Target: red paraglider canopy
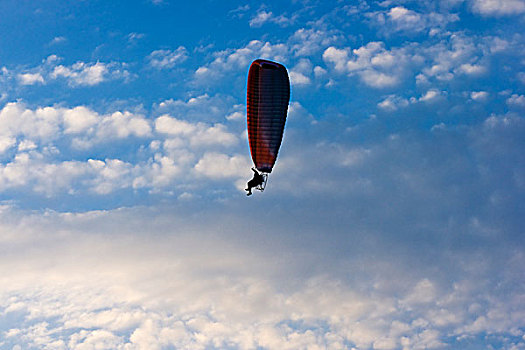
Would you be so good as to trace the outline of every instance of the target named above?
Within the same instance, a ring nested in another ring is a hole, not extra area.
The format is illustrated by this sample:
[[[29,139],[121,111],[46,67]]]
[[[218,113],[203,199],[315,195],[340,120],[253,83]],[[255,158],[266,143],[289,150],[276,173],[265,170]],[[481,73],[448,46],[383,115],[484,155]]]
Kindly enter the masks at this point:
[[[286,68],[282,65],[278,63],[261,59],[257,59],[250,66],[248,77],[247,100],[247,120],[249,141],[252,158],[256,168],[261,172],[270,174],[275,163],[282,140],[290,96],[290,86],[289,79]]]

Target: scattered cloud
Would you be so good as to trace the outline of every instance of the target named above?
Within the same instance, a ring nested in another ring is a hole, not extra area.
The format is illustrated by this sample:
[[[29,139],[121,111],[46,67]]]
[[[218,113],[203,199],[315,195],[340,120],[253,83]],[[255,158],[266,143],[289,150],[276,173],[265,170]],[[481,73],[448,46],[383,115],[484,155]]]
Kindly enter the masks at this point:
[[[210,164],[210,155],[216,154],[211,150],[221,151],[224,157],[239,143],[240,134],[233,133],[223,124],[191,121],[192,108],[202,103],[197,99],[191,99],[186,103],[171,102],[178,107],[171,110],[191,119],[181,119],[165,114],[151,120],[140,114],[124,111],[100,114],[83,105],[72,108],[59,107],[28,108],[21,102],[8,103],[0,111],[0,153],[4,158],[0,171],[0,189],[5,190],[14,189],[50,196],[62,193],[92,192],[101,196],[126,188],[158,190],[173,183],[182,170],[186,170],[185,181],[190,180],[193,167],[200,173],[208,174],[203,167]],[[119,159],[123,147],[129,161]],[[209,109],[209,98],[203,98],[208,102],[200,108]],[[234,166],[228,174],[236,173],[239,167]],[[221,117],[227,122],[226,109]],[[235,111],[243,106],[235,106],[231,109]]]
[[[341,34],[338,35],[336,31],[328,31],[324,29],[316,28],[300,28],[289,38],[288,42],[291,49],[295,56],[310,56],[323,51],[327,46],[334,44],[342,39]]]
[[[181,46],[174,50],[156,50],[151,53],[147,58],[148,61],[151,67],[158,69],[170,69],[183,62],[187,59],[188,56],[186,48]]]
[[[470,94],[470,96],[473,100],[481,102],[487,100],[488,96],[489,98],[489,93],[485,91],[472,91]]]
[[[105,64],[98,62],[92,65],[88,65],[82,62],[79,62],[70,67],[66,67],[61,65],[57,66],[52,72],[51,77],[55,79],[61,77],[68,79],[72,85],[96,85],[104,81],[107,74],[108,70]]]
[[[23,74],[19,74],[18,77],[20,84],[25,85],[33,85],[38,83],[43,84],[44,80],[43,76],[39,73],[25,73]]]
[[[195,72],[195,78],[199,81],[204,81],[209,84],[209,78],[218,78],[224,76],[224,74],[240,67],[246,67],[254,60],[258,58],[265,58],[280,62],[285,62],[289,49],[285,44],[274,44],[257,40],[251,40],[246,46],[239,49],[227,50],[221,51],[216,53],[216,58],[209,64],[198,68]]]
[[[372,24],[384,35],[390,35],[397,32],[408,33],[420,33],[426,31],[431,35],[435,35],[439,32],[442,32],[446,26],[450,23],[459,21],[459,16],[455,14],[445,14],[433,12],[420,13],[402,6],[396,6],[384,11],[368,13],[367,16],[372,19]]]
[[[55,45],[63,43],[67,41],[67,38],[63,36],[58,36],[54,38],[53,39],[50,43],[50,45]]]
[[[188,141],[191,146],[206,146],[215,145],[230,146],[238,142],[238,138],[227,131],[225,126],[221,124],[217,124],[210,126],[203,123],[198,123],[194,124],[189,122],[171,117],[167,115],[159,116],[155,121],[155,130],[159,133],[171,136],[172,137],[179,137],[188,138]]]
[[[290,70],[289,75],[291,82],[292,86],[296,86],[307,85],[311,83],[310,77],[313,71],[313,65],[309,59],[304,58],[299,60],[299,62]]]
[[[251,27],[258,27],[262,26],[265,22],[267,22],[272,19],[273,15],[273,13],[262,10],[258,12],[256,16],[251,19],[249,23]]]
[[[210,123],[214,123],[218,121],[222,121],[234,112],[238,112],[241,108],[245,113],[245,106],[237,104],[235,100],[230,95],[221,94],[209,95],[205,93],[200,95],[192,95],[186,99],[169,99],[161,102],[155,106],[155,113],[160,114],[168,114],[190,120]]]
[[[393,94],[389,95],[382,101],[378,103],[378,107],[386,111],[395,111],[397,110],[419,102],[429,103],[433,103],[443,98],[446,94],[446,92],[435,89],[430,89],[421,96],[419,98],[415,97],[406,98]],[[473,96],[479,101],[480,101],[487,97],[482,93],[484,92],[477,93],[472,92]]]
[[[291,71],[289,74],[291,82],[292,85],[293,83],[293,86],[297,86],[306,85],[310,84],[311,82],[310,78],[299,72]]]
[[[473,12],[480,14],[484,16],[495,16],[497,17],[502,16],[519,15],[525,13],[525,1],[521,0],[472,0],[470,1]]]
[[[229,12],[228,14],[233,17],[240,18],[244,17],[246,14],[250,9],[250,5],[248,4],[244,5],[241,5],[234,9],[230,11]]]
[[[512,94],[506,101],[507,105],[511,106],[512,107],[518,107],[525,108],[525,95]]]
[[[480,65],[475,65],[468,63],[466,63],[461,65],[458,69],[459,72],[469,75],[478,75],[482,74],[486,72],[486,68],[484,66]]]
[[[337,72],[345,73],[351,76],[358,75],[363,82],[367,85],[374,88],[385,88],[395,86],[405,79],[412,65],[418,62],[418,57],[413,56],[408,48],[403,48],[386,50],[383,42],[371,42],[366,45],[351,51],[348,49],[339,49],[333,46],[326,49],[323,54],[323,58],[325,62],[332,64]]]
[[[205,153],[204,155],[195,166],[195,169],[197,173],[213,179],[220,178],[238,178],[244,174],[246,170],[250,168],[251,162],[246,155],[237,155],[230,157],[226,154],[214,153]]]
[[[378,102],[378,107],[384,110],[390,111],[394,111],[400,108],[401,108],[405,107],[409,105],[409,101],[405,98],[394,95],[388,95],[384,100],[379,103]]]
[[[134,45],[141,40],[145,38],[146,35],[142,33],[132,32],[127,35],[128,41],[129,44]]]
[[[433,102],[437,100],[445,94],[443,93],[445,92],[434,89],[430,89],[432,90],[428,90],[425,94],[421,96],[418,100],[422,102],[426,102],[428,103]]]
[[[94,86],[108,81],[117,80],[129,81],[133,75],[129,72],[128,65],[124,63],[113,62],[105,63],[101,62],[89,63],[79,61],[69,66],[61,64],[62,58],[53,54],[42,60],[41,64],[33,68],[17,67],[10,69],[3,67],[0,77],[0,83],[8,84],[11,82],[16,82],[20,85],[27,85],[44,84],[48,86],[54,81],[65,80],[70,87],[77,87]]]
[[[271,11],[267,11],[261,8],[257,13],[249,22],[250,27],[260,27],[267,23],[273,23],[278,25],[284,27],[292,25],[296,18],[294,15],[290,18],[282,14],[277,16],[272,13]]]
[[[225,119],[234,121],[238,120],[242,120],[245,118],[246,110],[246,106],[244,105],[235,105],[233,108],[233,112],[225,117],[227,118]]]
[[[483,59],[483,48],[472,38],[457,34],[453,34],[446,40],[444,40],[426,49],[425,55],[429,58],[430,64],[426,67],[422,71],[425,76],[429,78],[434,78],[440,81],[449,81],[453,79],[456,74],[474,75],[474,76],[482,74],[486,72],[486,70]]]
[[[49,74],[52,79],[58,79],[63,78],[67,80],[69,85],[74,87],[77,86],[94,86],[108,80],[119,79],[125,79],[129,78],[130,74],[127,70],[120,65],[115,63],[110,63],[108,64],[100,62],[92,63],[78,62],[70,66],[59,65],[54,67],[53,71]]]

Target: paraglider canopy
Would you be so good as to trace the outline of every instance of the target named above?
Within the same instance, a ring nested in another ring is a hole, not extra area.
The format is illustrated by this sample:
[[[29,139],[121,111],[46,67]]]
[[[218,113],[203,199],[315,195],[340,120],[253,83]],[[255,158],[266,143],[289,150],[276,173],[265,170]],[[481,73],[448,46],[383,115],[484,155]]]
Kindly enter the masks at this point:
[[[290,85],[287,70],[283,65],[269,60],[257,59],[251,64],[248,76],[247,99],[247,121],[249,142],[252,159],[257,169],[261,172],[267,174],[272,172],[282,140],[290,96]],[[265,189],[263,184],[259,190]],[[263,183],[266,184],[267,175]]]
[[[247,98],[247,122],[248,136],[251,154],[256,169],[252,168],[255,174],[253,179],[248,182],[247,194],[251,195],[252,187],[264,192],[269,175],[274,167],[282,140],[290,96],[290,85],[287,70],[283,65],[269,60],[258,59],[251,63],[248,75]]]

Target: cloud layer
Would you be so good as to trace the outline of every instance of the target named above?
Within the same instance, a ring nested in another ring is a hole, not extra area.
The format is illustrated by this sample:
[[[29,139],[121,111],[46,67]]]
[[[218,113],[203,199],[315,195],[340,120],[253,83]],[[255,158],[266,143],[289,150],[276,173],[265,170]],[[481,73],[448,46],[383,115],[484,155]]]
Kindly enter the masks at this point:
[[[257,217],[233,203],[220,206],[223,216],[188,218],[183,208],[135,209],[77,214],[50,213],[45,216],[21,213],[4,206],[2,216],[2,245],[10,248],[0,261],[4,288],[0,296],[2,346],[73,348],[97,347],[112,348],[230,348],[251,349],[259,347],[273,349],[317,347],[324,348],[350,347],[387,349],[408,348],[415,349],[472,346],[484,341],[478,337],[498,338],[507,347],[520,344],[523,331],[522,286],[513,284],[525,257],[517,246],[509,255],[490,254],[490,260],[480,264],[490,249],[481,245],[467,254],[454,248],[441,250],[445,242],[440,238],[431,259],[424,259],[422,255],[399,257],[404,252],[403,244],[378,243],[377,239],[390,233],[365,231],[361,229],[329,229],[319,232],[306,229],[300,237],[279,223],[285,219],[283,215],[273,215],[274,222],[264,227],[251,227],[249,221]],[[446,274],[435,267],[447,265],[451,269]],[[504,275],[493,275],[494,269],[504,269]],[[506,247],[499,243],[489,251]]]

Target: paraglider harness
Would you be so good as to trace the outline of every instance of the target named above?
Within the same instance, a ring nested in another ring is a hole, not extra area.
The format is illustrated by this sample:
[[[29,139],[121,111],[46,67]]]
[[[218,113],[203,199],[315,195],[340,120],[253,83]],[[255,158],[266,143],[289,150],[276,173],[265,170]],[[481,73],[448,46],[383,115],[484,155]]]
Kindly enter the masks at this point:
[[[268,173],[261,172],[260,175],[263,179],[262,183],[256,186],[255,188],[260,191],[263,192],[265,188],[268,178]]]
[[[251,190],[253,188],[258,190],[262,192],[265,188],[268,178],[268,173],[264,172],[259,172],[258,169],[252,168],[252,170],[254,173],[254,177],[248,183],[248,188],[245,190],[248,191],[248,195],[252,195]]]

